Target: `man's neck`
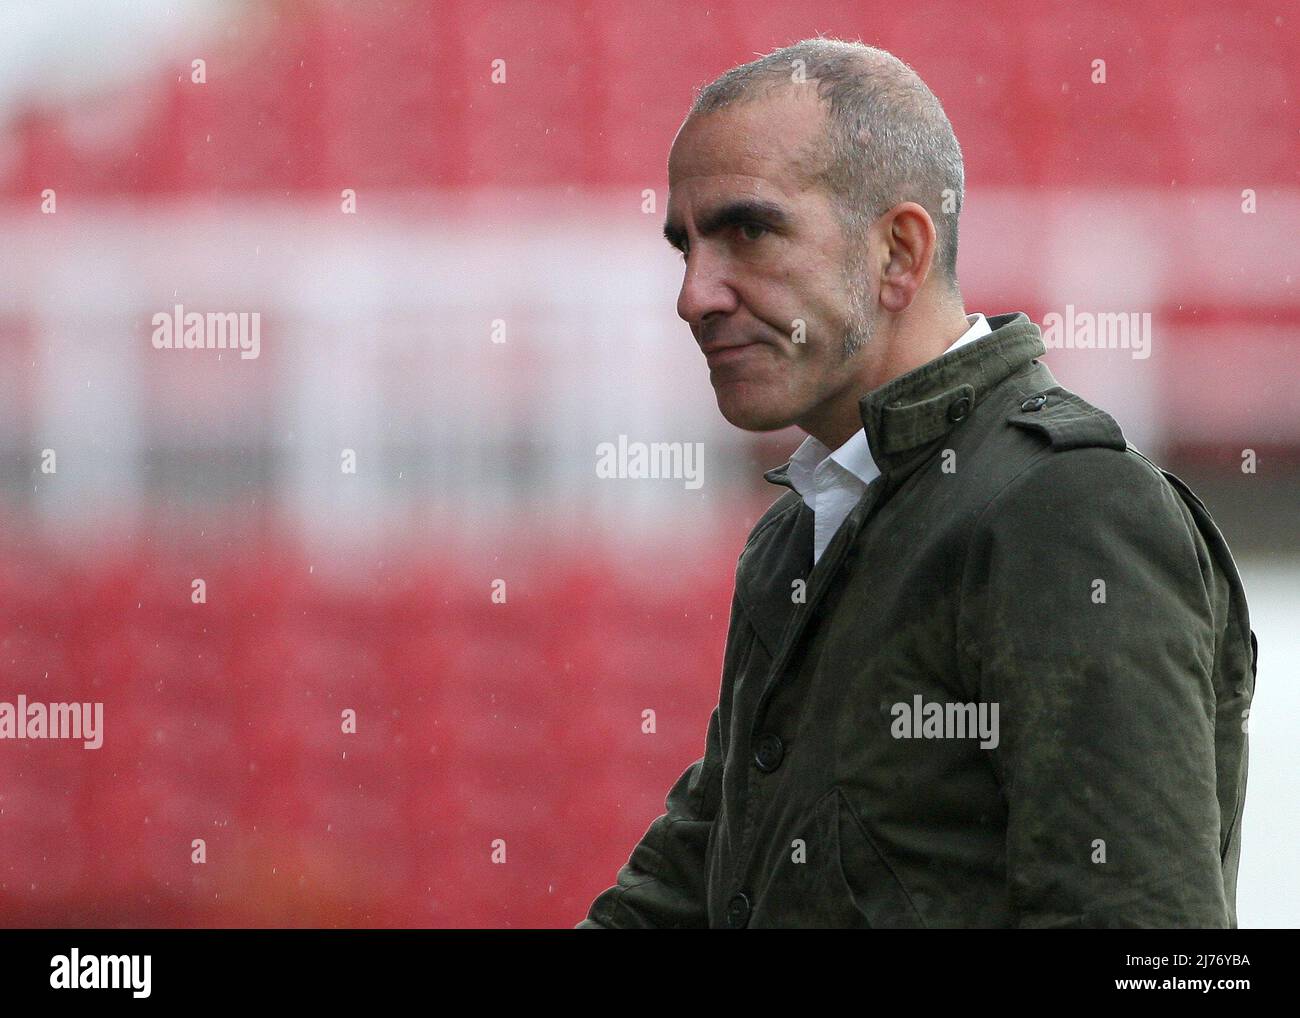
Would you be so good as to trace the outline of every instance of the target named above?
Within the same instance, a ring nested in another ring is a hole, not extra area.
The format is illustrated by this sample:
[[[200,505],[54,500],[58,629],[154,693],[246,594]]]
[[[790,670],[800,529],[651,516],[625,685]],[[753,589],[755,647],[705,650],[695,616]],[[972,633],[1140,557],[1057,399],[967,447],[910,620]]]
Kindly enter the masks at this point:
[[[797,425],[834,452],[863,427],[858,402],[866,394],[938,357],[970,328],[962,307],[946,308],[939,317],[911,320],[901,316],[888,316],[856,358],[859,362],[841,390],[819,407],[816,415]]]

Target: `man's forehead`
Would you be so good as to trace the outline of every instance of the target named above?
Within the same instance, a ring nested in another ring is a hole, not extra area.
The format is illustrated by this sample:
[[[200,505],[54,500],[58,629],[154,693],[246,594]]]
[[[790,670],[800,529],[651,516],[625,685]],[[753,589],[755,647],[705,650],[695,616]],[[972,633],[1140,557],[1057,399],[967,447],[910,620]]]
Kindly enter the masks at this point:
[[[689,117],[680,130],[669,153],[668,167],[670,188],[693,177],[732,177],[768,180],[789,191],[802,190],[810,175],[809,161],[818,148],[816,141],[823,128],[823,112],[814,92],[792,87],[760,99],[742,101],[714,112]]]

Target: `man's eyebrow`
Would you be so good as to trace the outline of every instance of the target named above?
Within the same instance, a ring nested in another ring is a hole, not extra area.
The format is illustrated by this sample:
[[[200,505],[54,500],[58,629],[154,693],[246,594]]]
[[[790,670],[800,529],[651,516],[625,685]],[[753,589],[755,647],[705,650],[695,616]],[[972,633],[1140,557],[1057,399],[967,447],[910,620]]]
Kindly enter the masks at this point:
[[[787,226],[790,217],[783,207],[773,202],[755,198],[745,198],[729,201],[700,217],[698,221],[698,229],[701,235],[707,236],[725,227],[756,220],[768,223],[777,228]],[[670,245],[680,250],[686,241],[685,231],[676,223],[666,222],[663,229],[664,236]]]

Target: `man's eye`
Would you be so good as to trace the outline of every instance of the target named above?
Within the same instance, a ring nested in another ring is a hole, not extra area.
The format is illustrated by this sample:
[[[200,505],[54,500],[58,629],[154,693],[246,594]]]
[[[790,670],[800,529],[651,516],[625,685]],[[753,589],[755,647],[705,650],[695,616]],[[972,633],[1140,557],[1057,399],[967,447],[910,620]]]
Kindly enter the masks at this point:
[[[762,237],[768,231],[767,227],[760,223],[754,222],[741,223],[739,227],[743,239],[750,241],[756,241]]]

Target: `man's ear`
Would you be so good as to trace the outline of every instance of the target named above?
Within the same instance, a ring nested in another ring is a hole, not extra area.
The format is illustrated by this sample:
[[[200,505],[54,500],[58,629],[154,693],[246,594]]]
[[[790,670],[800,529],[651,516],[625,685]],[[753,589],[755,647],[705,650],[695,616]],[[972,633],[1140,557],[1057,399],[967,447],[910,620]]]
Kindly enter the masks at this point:
[[[927,211],[918,203],[908,201],[895,206],[882,215],[875,227],[880,248],[880,303],[888,310],[895,313],[906,311],[924,284],[932,266],[937,248],[937,231]]]

